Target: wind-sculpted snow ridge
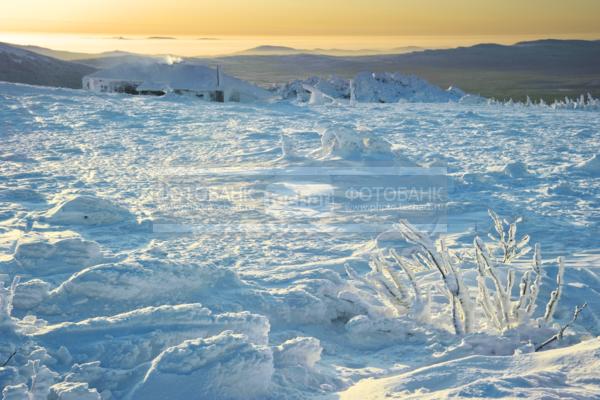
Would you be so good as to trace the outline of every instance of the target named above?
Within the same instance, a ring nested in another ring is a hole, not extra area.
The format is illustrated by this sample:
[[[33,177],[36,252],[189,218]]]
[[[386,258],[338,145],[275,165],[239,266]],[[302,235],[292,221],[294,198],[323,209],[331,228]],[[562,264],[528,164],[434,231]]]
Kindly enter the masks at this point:
[[[272,352],[268,346],[254,344],[243,335],[226,331],[218,335],[205,339],[187,340],[176,346],[168,348],[153,360],[151,367],[130,398],[144,400],[172,398],[183,399],[190,399],[202,394],[202,398],[211,399],[261,399],[268,393],[274,371]]]
[[[0,259],[0,397],[4,399],[235,399],[296,400],[318,398],[461,397],[597,397],[598,346],[594,337],[600,334],[598,219],[600,188],[597,169],[600,114],[569,107],[506,105],[464,94],[458,101],[418,101],[362,103],[359,87],[344,79],[314,80],[295,86],[307,104],[290,101],[256,104],[217,104],[176,96],[154,97],[93,94],[80,91],[0,83]],[[413,184],[396,179],[395,173],[415,174],[417,194],[428,192],[423,177],[440,172],[444,198],[437,231],[427,230],[432,220],[414,221],[404,213],[414,205],[405,196],[388,208],[369,196],[366,208],[361,193],[401,194]],[[383,74],[364,76],[365,84],[387,100],[404,93],[402,83],[418,87],[419,82]],[[521,230],[544,249],[516,259],[526,246]],[[403,217],[419,230],[394,229]],[[493,209],[512,223],[488,218],[487,209]],[[588,305],[574,318],[575,306]],[[439,269],[426,254],[435,254]],[[522,223],[511,227],[519,214]]]
[[[424,80],[415,76],[396,73],[381,73],[361,72],[352,79],[347,80],[336,76],[328,78],[311,77],[305,80],[292,81],[279,87],[278,92],[283,99],[289,99],[301,101],[309,101],[313,104],[317,103],[314,99],[314,94],[325,95],[329,100],[340,99],[370,103],[396,103],[400,101],[413,102],[439,102],[458,101],[467,96],[461,89],[450,87],[446,91]],[[476,97],[470,96],[468,102],[473,102]]]
[[[476,398],[574,398],[578,399],[595,398],[600,391],[600,386],[597,379],[591,378],[595,370],[600,367],[598,356],[600,349],[600,339],[595,338],[567,348],[557,349],[541,353],[522,353],[509,357],[487,356],[470,356],[425,367],[377,380],[365,380],[340,395],[340,399],[347,400],[359,399],[370,400],[381,400],[396,396],[405,399]],[[477,376],[473,376],[472,371],[478,371]]]

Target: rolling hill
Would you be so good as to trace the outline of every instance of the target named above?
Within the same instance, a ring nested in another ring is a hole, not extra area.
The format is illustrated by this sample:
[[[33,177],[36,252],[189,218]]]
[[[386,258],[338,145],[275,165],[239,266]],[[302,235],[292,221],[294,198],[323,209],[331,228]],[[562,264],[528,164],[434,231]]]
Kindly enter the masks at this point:
[[[89,66],[78,63],[60,60],[4,43],[0,43],[0,81],[31,84],[33,85],[63,87],[72,88],[81,88],[82,82],[82,77],[96,70]]]

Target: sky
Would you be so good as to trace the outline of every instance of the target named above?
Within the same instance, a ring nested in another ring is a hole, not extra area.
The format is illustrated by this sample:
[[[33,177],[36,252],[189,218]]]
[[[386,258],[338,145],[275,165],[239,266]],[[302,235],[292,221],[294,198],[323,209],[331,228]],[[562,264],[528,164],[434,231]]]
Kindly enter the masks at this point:
[[[289,0],[1,0],[0,32],[34,32],[133,35],[336,35],[368,36],[372,35],[407,36],[428,35],[537,35],[541,36],[564,35],[587,37],[595,35],[600,38],[600,1],[595,0]]]

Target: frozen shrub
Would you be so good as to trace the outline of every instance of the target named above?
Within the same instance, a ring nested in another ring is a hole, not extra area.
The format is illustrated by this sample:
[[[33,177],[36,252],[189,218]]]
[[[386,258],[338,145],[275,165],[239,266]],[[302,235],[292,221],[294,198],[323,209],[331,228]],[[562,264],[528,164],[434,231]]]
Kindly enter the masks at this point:
[[[595,98],[589,93],[586,95],[581,95],[577,98],[571,99],[573,98],[566,97],[562,100],[554,100],[554,102],[550,104],[546,104],[541,98],[538,103],[534,103],[528,96],[525,102],[516,102],[511,99],[507,101],[500,101],[492,99],[487,100],[489,105],[496,105],[524,107],[542,107],[560,110],[564,109],[573,110],[577,110],[596,111],[600,109],[600,99]]]
[[[530,252],[528,235],[517,239],[517,224],[520,218],[511,224],[490,211],[497,236],[490,236],[494,241],[486,244],[479,236],[474,239],[472,252],[463,257],[448,249],[442,239],[436,243],[405,221],[401,221],[396,228],[404,239],[417,246],[417,251],[410,257],[401,256],[394,250],[376,253],[371,264],[372,271],[364,277],[358,276],[356,272],[348,267],[348,274],[353,280],[367,284],[398,315],[408,315],[426,321],[429,313],[429,292],[423,289],[415,275],[416,271],[437,270],[442,289],[450,304],[452,324],[456,334],[461,335],[482,331],[486,326],[502,333],[510,330],[522,328],[528,330],[540,328],[547,329],[550,325],[563,289],[564,261],[558,258],[557,288],[552,292],[542,317],[534,319],[542,277],[542,261],[540,245],[536,244],[529,269],[521,274],[516,291],[517,273],[512,264]],[[477,277],[465,283],[462,271],[475,269]],[[475,324],[475,317],[483,317],[487,324]]]
[[[40,365],[38,360],[34,361],[29,361],[29,362],[25,369],[31,369],[31,376],[29,380],[29,385],[22,383],[5,387],[2,392],[3,400],[46,400],[50,391],[50,388],[56,379],[58,375],[56,372],[52,371],[44,365]]]
[[[13,305],[13,301],[15,294],[16,288],[19,283],[19,277],[17,276],[13,279],[12,284],[8,287],[4,287],[4,281],[7,276],[5,275],[0,275],[0,327],[13,324],[12,316]]]

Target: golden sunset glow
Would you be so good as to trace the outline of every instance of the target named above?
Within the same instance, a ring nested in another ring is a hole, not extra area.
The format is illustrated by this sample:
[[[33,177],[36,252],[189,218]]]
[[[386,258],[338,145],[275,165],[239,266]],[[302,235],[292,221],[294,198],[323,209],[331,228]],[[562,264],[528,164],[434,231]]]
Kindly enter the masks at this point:
[[[452,1],[440,0],[302,0],[176,0],[3,0],[0,18],[0,32],[31,32],[184,35],[422,35],[429,35],[584,34],[588,35],[600,33],[600,0],[456,0]]]

